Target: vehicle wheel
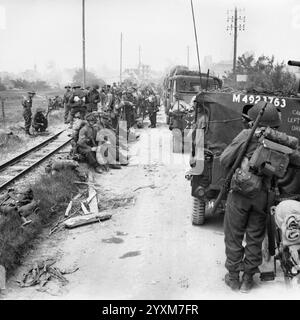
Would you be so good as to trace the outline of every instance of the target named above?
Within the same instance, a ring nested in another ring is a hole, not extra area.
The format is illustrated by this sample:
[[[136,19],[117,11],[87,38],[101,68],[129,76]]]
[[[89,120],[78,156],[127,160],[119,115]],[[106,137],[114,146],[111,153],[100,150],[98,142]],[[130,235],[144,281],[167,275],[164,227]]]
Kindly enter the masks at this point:
[[[206,206],[205,201],[199,199],[195,197],[193,197],[193,205],[192,220],[192,224],[195,225],[203,225],[205,221],[205,208]]]
[[[175,135],[173,135],[173,153],[182,153],[182,141],[180,140],[183,140],[179,137]]]

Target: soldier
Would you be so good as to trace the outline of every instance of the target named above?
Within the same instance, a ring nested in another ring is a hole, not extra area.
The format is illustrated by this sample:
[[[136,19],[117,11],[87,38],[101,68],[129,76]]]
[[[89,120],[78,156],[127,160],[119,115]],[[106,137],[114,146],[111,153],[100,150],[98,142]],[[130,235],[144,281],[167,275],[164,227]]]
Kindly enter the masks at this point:
[[[78,153],[82,155],[90,166],[98,173],[102,173],[103,171],[96,158],[97,144],[96,140],[97,136],[97,125],[98,117],[93,113],[88,113],[85,118],[88,123],[80,129],[78,139],[77,145],[77,149]]]
[[[32,125],[33,128],[38,132],[43,132],[47,129],[48,125],[48,121],[46,117],[45,117],[43,113],[43,109],[41,108],[37,108],[33,118]]]
[[[80,113],[81,120],[82,119],[84,119],[86,112],[86,94],[82,89],[81,91],[81,86],[78,84],[74,84],[72,87],[73,91],[71,96],[70,97],[69,102],[71,110],[70,113],[70,128],[72,128],[74,115],[78,112]]]
[[[64,94],[63,98],[64,112],[64,123],[66,124],[70,122],[69,118],[71,109],[70,105],[69,100],[72,94],[71,87],[70,85],[66,85],[65,87],[66,91]]]
[[[150,94],[150,96],[145,100],[147,100],[148,108],[149,117],[150,123],[149,127],[152,128],[156,128],[156,121],[158,109],[155,95],[154,94],[152,90]]]
[[[100,101],[100,95],[98,91],[99,87],[99,85],[95,83],[89,91],[88,95],[87,112],[90,112],[97,111],[97,106]]]
[[[225,266],[228,272],[225,276],[225,283],[234,290],[240,289],[241,292],[247,292],[253,287],[253,275],[259,271],[258,267],[262,262],[262,243],[265,233],[267,213],[266,213],[268,197],[271,186],[270,178],[266,176],[261,176],[262,182],[260,189],[254,196],[248,193],[246,195],[234,190],[234,176],[231,182],[231,188],[227,199],[224,223],[226,261]],[[251,129],[244,129],[239,134],[223,152],[220,159],[222,167],[230,168],[233,164],[239,151],[249,136]],[[262,127],[278,128],[281,122],[280,111],[272,104],[268,103],[264,113],[260,121],[256,132],[260,131]],[[255,133],[247,149],[246,154],[241,164],[241,168],[244,172],[248,172],[249,167],[248,163],[257,146],[258,141],[258,137]],[[265,103],[266,102],[259,102],[248,110],[249,125],[250,128]],[[239,277],[240,271],[244,271],[241,285]],[[244,237],[246,234],[246,247],[242,245]],[[261,178],[254,174],[253,180]]]
[[[23,110],[23,115],[25,122],[25,132],[27,135],[31,135],[30,130],[32,118],[32,110],[31,112],[32,106],[32,98],[34,97],[35,93],[34,91],[29,91],[26,98],[25,96],[22,102]]]

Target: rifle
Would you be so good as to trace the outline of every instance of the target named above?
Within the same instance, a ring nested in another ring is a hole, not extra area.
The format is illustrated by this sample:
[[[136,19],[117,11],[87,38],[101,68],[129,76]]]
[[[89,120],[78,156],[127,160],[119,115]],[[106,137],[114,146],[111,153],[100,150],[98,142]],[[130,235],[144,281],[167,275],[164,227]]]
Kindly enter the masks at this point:
[[[232,177],[235,171],[240,165],[249,145],[251,140],[254,135],[255,131],[257,128],[260,120],[263,115],[267,105],[267,103],[265,103],[265,104],[261,109],[254,123],[249,136],[243,145],[233,165],[227,175],[220,191],[212,209],[212,213],[213,215],[216,211],[220,203],[223,198],[228,192]]]

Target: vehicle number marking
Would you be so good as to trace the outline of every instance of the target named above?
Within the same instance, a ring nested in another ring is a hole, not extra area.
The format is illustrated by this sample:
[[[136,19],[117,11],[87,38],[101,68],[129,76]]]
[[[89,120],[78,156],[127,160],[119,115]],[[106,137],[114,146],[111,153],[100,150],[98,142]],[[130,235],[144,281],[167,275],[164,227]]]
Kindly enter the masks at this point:
[[[259,101],[263,101],[272,103],[277,107],[285,108],[286,106],[286,99],[273,96],[248,95],[234,94],[233,95],[232,101],[236,103],[244,102],[246,104],[255,104],[259,102]]]

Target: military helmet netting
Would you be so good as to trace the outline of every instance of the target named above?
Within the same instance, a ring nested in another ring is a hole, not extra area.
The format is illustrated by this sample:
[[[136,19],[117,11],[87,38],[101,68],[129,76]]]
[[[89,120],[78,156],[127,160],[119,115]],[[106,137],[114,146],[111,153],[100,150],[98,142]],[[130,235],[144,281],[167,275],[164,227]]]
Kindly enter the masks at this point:
[[[90,113],[86,115],[85,118],[87,121],[97,121],[98,120],[98,116],[92,113]]]
[[[267,105],[263,114],[259,122],[259,125],[262,126],[279,127],[281,123],[281,116],[280,109],[276,108],[273,103],[267,103]],[[255,121],[259,113],[262,108],[266,103],[267,102],[261,101],[260,101],[251,108],[249,110],[247,114],[252,121]]]

